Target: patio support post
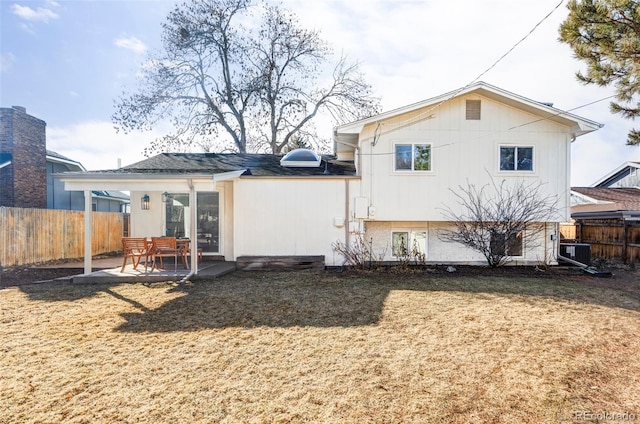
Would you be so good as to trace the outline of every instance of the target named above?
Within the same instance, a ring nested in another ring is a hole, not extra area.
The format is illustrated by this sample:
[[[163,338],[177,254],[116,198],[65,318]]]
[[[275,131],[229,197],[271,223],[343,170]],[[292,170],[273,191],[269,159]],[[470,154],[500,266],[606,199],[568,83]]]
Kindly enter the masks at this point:
[[[197,274],[198,270],[198,261],[197,250],[198,246],[197,229],[197,221],[198,217],[197,208],[197,198],[195,188],[192,180],[188,180],[189,190],[189,204],[192,205],[191,209],[190,230],[190,253],[191,269],[193,274]]]
[[[84,274],[90,274],[92,271],[92,190],[84,190],[85,209],[84,226]]]

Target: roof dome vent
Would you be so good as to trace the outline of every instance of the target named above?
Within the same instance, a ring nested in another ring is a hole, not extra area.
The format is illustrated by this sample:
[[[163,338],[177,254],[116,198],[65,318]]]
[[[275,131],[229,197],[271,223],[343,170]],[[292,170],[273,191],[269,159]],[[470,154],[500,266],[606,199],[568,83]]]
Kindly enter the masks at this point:
[[[284,156],[280,161],[281,166],[286,167],[319,167],[321,163],[321,158],[314,152],[308,149],[299,148],[291,151]]]

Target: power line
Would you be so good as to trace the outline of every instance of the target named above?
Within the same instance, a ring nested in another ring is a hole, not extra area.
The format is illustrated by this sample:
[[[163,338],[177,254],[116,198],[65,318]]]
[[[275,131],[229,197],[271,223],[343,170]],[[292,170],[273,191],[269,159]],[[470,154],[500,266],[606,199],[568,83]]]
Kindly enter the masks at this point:
[[[467,85],[468,86],[478,80],[492,69],[508,55],[520,44],[526,40],[536,29],[556,11],[562,4],[565,0],[561,0],[553,9],[532,28],[525,36],[516,43],[505,53],[488,68]]]
[[[456,96],[478,80],[483,76],[490,71],[507,56],[519,45],[523,42],[545,21],[561,6],[564,0],[561,0],[554,8],[537,23],[534,26],[528,33],[517,42],[505,53],[490,66],[470,82],[461,88],[452,92],[450,96],[430,108],[426,111],[404,121],[394,124],[398,126],[412,122],[422,118],[423,116],[427,115],[434,110],[438,108]],[[379,132],[376,142],[381,135]]]
[[[581,108],[585,107],[607,100],[611,98],[616,97],[616,95],[611,95],[576,107],[575,107],[565,111],[560,111],[548,117],[542,118],[532,121],[523,124],[508,128],[507,131],[522,127],[528,125],[550,119],[554,117],[566,114],[567,112],[571,112]]]
[[[544,118],[542,118],[531,121],[515,126],[508,128],[504,130],[494,131],[489,134],[484,134],[483,137],[486,137],[488,135],[495,135],[499,133],[506,132],[522,127],[539,122],[545,121],[557,116],[560,116],[573,111],[610,99],[616,97],[616,95],[611,95],[606,97],[583,104],[572,108],[565,111],[561,110],[556,113]],[[378,153],[361,153],[362,156],[385,156],[394,155],[396,152],[382,152]],[[431,144],[431,149],[436,149],[452,145],[455,143],[450,143],[439,145],[435,145],[429,142],[425,142],[422,144]],[[443,131],[441,130],[431,130],[434,131]],[[378,133],[378,138],[380,136]]]

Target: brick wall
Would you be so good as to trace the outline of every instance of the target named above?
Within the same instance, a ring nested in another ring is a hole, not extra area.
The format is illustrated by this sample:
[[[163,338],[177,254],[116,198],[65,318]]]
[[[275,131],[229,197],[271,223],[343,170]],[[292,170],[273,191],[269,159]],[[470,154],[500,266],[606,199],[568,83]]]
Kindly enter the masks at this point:
[[[23,107],[15,106],[11,108],[0,108],[0,155],[11,158],[11,165],[0,168],[0,206],[31,208],[47,208],[46,169],[46,123],[38,118],[28,115]]]

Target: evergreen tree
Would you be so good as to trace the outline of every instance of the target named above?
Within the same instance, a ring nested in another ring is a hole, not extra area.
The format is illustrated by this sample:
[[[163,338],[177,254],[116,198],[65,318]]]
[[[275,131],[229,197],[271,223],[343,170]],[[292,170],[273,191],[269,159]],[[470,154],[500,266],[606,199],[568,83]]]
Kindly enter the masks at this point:
[[[640,116],[640,3],[636,0],[570,0],[568,4],[569,14],[560,27],[560,40],[570,45],[576,57],[588,63],[586,73],[578,72],[576,77],[586,84],[596,84],[600,86],[614,85],[616,92],[616,102],[611,103],[612,112],[617,113],[628,119],[633,119]],[[629,132],[627,144],[632,145],[640,144],[640,130],[633,129]]]

